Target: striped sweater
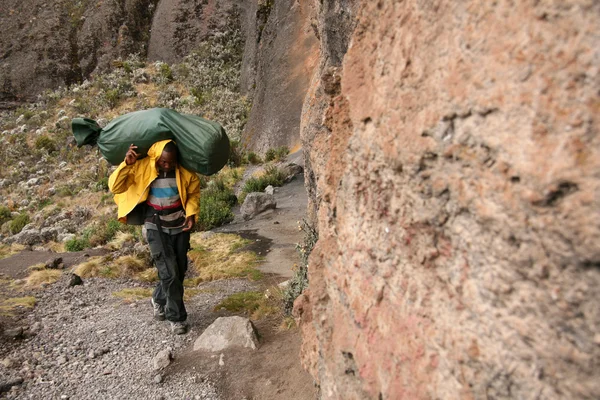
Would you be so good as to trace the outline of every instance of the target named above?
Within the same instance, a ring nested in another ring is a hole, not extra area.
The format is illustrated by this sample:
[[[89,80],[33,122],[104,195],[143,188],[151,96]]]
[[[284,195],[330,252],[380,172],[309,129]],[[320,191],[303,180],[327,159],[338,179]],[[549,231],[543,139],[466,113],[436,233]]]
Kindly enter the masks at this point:
[[[163,228],[181,228],[185,223],[185,212],[179,194],[176,181],[176,175],[175,171],[169,172],[165,172],[161,171],[156,179],[151,183],[148,198],[146,202],[148,206],[148,212],[146,222],[150,223],[154,223],[154,214],[158,214]]]

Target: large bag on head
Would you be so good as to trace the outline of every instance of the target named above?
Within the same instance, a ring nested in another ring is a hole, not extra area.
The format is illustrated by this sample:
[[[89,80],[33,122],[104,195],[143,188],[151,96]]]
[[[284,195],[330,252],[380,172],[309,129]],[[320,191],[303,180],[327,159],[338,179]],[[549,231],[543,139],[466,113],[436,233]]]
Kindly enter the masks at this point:
[[[175,140],[179,151],[179,162],[187,169],[205,175],[211,175],[217,172],[225,166],[229,158],[230,146],[229,140],[223,127],[219,124],[194,115],[182,114],[170,109],[160,108],[155,108],[126,114],[112,120],[105,128],[100,128],[96,121],[86,118],[75,118],[72,122],[73,133],[76,139],[78,147],[97,144],[104,158],[113,165],[118,165],[123,161],[130,145],[134,144],[138,147],[137,152],[141,153],[141,157],[145,157],[150,147],[156,142],[168,139]]]

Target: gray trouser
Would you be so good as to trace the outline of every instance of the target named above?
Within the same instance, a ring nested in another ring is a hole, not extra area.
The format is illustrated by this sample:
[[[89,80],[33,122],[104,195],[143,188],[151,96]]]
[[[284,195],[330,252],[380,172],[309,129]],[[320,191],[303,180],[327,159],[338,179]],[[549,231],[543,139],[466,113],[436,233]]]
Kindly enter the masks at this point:
[[[153,298],[156,303],[165,307],[166,320],[177,322],[181,322],[187,320],[187,313],[183,301],[184,288],[183,285],[184,276],[187,270],[187,253],[190,247],[190,232],[182,232],[174,235],[170,235],[158,230],[147,229],[147,238],[154,262],[157,269],[160,280],[153,293]]]

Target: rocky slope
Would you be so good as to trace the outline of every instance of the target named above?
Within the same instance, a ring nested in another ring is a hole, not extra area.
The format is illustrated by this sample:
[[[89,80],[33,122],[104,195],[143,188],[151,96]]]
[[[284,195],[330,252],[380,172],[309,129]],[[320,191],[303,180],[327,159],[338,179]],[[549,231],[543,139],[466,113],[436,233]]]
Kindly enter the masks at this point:
[[[307,155],[309,195],[321,238],[311,257],[308,292],[295,304],[304,330],[303,362],[320,382],[324,398],[422,399],[596,398],[600,395],[598,285],[600,281],[600,202],[598,113],[600,4],[589,1],[514,3],[507,2],[349,1],[326,0],[316,4],[322,58],[304,107],[302,134]]]

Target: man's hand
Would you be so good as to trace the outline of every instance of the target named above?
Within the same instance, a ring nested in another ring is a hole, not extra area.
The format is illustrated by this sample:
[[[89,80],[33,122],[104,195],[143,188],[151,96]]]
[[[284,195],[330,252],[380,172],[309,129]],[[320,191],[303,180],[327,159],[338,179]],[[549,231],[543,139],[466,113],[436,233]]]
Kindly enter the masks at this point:
[[[193,228],[195,221],[195,216],[191,216],[187,217],[183,228],[182,231],[189,231]]]
[[[139,156],[139,154],[135,152],[135,151],[138,147],[133,144],[131,144],[127,152],[125,157],[125,161],[126,165],[133,165],[137,160]]]

